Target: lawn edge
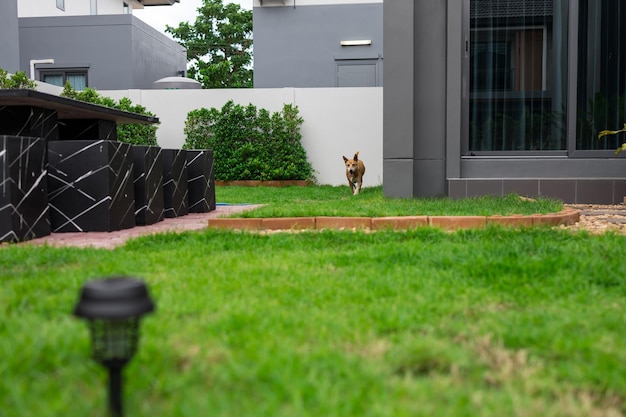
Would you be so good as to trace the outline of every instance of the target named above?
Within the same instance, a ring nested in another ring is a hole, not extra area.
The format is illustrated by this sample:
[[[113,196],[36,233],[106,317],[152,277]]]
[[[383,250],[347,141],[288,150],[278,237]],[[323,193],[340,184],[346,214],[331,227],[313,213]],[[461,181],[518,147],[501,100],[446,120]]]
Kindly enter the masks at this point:
[[[303,217],[265,218],[213,218],[208,220],[208,228],[215,229],[258,230],[322,230],[326,229],[341,230],[382,230],[386,229],[399,230],[406,230],[421,227],[435,227],[447,230],[478,228],[483,228],[489,225],[498,225],[516,228],[545,226],[550,227],[562,225],[571,226],[580,220],[580,211],[568,208],[556,213],[525,215],[513,215],[503,216],[499,215],[483,216],[401,216],[379,217],[333,217],[325,216]]]

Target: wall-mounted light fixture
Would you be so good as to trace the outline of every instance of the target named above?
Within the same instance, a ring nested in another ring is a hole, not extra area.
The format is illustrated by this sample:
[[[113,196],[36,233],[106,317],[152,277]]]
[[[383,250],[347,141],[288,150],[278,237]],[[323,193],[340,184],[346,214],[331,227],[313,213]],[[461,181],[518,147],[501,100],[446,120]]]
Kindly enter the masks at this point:
[[[373,44],[371,39],[368,40],[342,40],[340,43],[341,46],[360,46],[369,45]]]

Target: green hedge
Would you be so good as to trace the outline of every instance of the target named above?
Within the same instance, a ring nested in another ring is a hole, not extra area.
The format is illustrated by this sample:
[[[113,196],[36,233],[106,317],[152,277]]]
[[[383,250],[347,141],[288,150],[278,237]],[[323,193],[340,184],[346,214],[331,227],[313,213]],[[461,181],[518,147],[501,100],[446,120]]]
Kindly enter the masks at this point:
[[[285,104],[282,111],[271,114],[265,109],[258,109],[253,105],[243,106],[234,104],[232,100],[224,105],[221,110],[204,108],[195,110],[188,113],[184,131],[186,138],[184,149],[213,149],[215,163],[215,179],[224,181],[241,180],[314,180],[312,165],[308,162],[306,152],[301,143],[300,127],[303,121],[298,112],[297,106]]]

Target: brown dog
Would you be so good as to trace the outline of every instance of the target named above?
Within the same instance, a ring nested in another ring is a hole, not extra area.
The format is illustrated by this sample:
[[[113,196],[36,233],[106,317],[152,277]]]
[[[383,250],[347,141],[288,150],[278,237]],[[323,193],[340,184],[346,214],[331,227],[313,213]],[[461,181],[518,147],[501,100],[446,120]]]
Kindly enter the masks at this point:
[[[353,159],[349,159],[344,156],[343,155],[343,159],[345,163],[346,171],[346,176],[353,195],[357,195],[360,191],[362,186],[363,176],[365,172],[365,166],[363,162],[358,159],[359,151],[357,151],[354,155]]]

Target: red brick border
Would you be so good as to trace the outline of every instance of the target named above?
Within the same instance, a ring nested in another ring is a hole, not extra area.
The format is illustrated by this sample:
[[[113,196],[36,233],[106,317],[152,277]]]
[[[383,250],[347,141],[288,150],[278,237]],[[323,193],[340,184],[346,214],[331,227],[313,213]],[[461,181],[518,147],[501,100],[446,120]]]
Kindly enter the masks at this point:
[[[367,229],[371,228],[371,217],[316,217],[316,229]]]
[[[580,220],[580,211],[572,209],[565,209],[558,213],[539,214],[526,216],[522,215],[498,216],[408,216],[386,217],[305,217],[283,218],[213,218],[208,220],[208,228],[258,230],[306,230],[339,229],[380,230],[385,229],[404,230],[427,226],[436,227],[446,230],[454,230],[462,228],[481,228],[492,224],[515,227],[572,225]]]

